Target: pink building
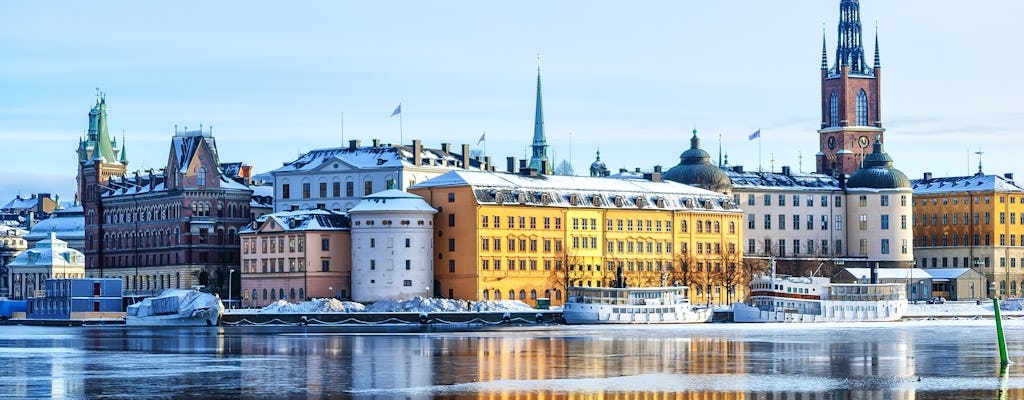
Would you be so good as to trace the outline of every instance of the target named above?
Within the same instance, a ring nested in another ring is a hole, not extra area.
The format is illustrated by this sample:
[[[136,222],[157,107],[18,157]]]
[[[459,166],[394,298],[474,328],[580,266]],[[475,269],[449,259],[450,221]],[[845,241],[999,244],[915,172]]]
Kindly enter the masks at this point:
[[[349,298],[351,289],[351,251],[350,220],[345,214],[324,210],[304,210],[274,213],[262,216],[239,233],[241,240],[241,307],[262,307],[279,300],[298,303],[308,298],[321,297]]]

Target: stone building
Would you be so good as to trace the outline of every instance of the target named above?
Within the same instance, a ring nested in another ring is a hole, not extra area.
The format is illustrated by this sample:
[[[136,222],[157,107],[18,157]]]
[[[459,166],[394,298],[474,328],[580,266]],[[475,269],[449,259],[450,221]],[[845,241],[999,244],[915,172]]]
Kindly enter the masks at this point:
[[[21,253],[8,264],[8,280],[11,284],[10,298],[20,300],[36,297],[34,293],[44,288],[44,283],[47,279],[80,278],[84,276],[85,257],[81,252],[67,247],[67,243],[57,238],[52,232],[48,238],[37,243],[35,247]]]

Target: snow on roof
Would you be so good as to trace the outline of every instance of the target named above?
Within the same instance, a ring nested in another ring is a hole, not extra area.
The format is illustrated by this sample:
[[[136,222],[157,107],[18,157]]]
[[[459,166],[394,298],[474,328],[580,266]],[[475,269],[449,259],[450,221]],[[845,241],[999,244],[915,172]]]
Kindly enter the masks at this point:
[[[932,279],[932,276],[926,270],[919,268],[878,268],[878,279],[885,279],[893,280],[897,279]],[[858,278],[871,276],[871,268],[845,268],[844,270],[851,274],[853,276]]]
[[[469,186],[473,188],[477,202],[481,204],[525,204],[560,207],[609,208],[696,209],[694,208],[740,212],[728,196],[710,191],[670,181],[655,182],[641,179],[624,179],[600,177],[561,176],[553,175],[527,176],[493,172],[456,170],[415,185],[410,188],[448,187]]]
[[[249,189],[253,191],[253,197],[274,197],[274,187],[265,185],[250,185]]]
[[[10,268],[41,266],[55,266],[84,267],[85,259],[83,254],[77,250],[68,248],[66,242],[57,238],[55,232],[49,232],[46,239],[39,241],[34,248],[25,251],[21,253],[12,260],[9,265]]]
[[[271,171],[271,174],[281,172],[314,170],[327,162],[334,160],[342,162],[358,169],[397,168],[414,165],[413,147],[404,145],[381,145],[379,146],[349,147],[341,147],[325,148],[312,150],[302,155],[296,160],[286,163],[281,167]],[[424,165],[445,168],[463,168],[460,155],[436,149],[422,148],[420,155]],[[474,159],[470,159],[470,168],[480,169],[480,162]]]
[[[354,207],[349,210],[349,213],[373,212],[382,211],[400,211],[423,212],[436,213],[437,211],[421,197],[411,193],[395,189],[389,189],[366,196]]]
[[[41,221],[34,226],[29,233],[23,237],[27,240],[38,240],[47,237],[50,232],[55,232],[60,239],[67,240],[83,240],[85,237],[85,230],[84,215],[81,212],[77,213],[69,213],[63,214]],[[81,206],[77,208],[81,211]]]
[[[18,236],[18,237],[27,235],[30,231],[21,228],[10,226],[0,225],[0,236]]]
[[[1020,192],[1024,190],[1022,187],[1017,185],[1013,180],[1002,176],[994,175],[975,175],[971,176],[960,176],[926,179],[919,179],[911,180],[911,184],[914,190],[915,195],[978,191]]]
[[[284,211],[270,214],[266,214],[257,218],[256,221],[241,230],[240,233],[255,233],[258,229],[266,224],[268,220],[272,220],[279,226],[287,231],[328,230],[346,230],[350,229],[350,220],[348,215],[338,212],[328,210],[314,209],[312,210],[306,210]]]
[[[785,173],[767,172],[724,170],[730,179],[734,189],[759,189],[808,190],[839,190],[839,185],[837,180],[828,175],[809,173]]]
[[[24,199],[19,195],[13,199],[3,206],[2,209],[7,210],[25,210],[32,209],[38,206],[40,199],[39,197],[33,197],[26,199]]]
[[[929,274],[935,279],[952,279],[959,278],[971,271],[971,268],[924,268],[923,270]]]

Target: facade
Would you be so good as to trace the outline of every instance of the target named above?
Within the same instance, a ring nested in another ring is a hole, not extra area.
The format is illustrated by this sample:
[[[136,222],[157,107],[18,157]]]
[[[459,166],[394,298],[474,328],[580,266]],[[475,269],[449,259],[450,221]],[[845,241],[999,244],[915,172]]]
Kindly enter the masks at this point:
[[[853,267],[861,265],[869,266],[873,263],[880,268],[904,268],[913,266],[913,253],[912,202],[913,190],[909,179],[900,171],[893,167],[893,160],[884,152],[880,137],[876,137],[871,153],[864,158],[860,169],[852,174],[846,184],[846,191],[848,231],[847,263],[853,262]]]
[[[327,297],[348,298],[351,285],[351,242],[349,217],[343,214],[325,210],[302,210],[275,213],[262,216],[241,232],[241,270],[240,297],[242,307],[262,307],[279,300],[299,302],[312,297]]]
[[[858,0],[841,0],[840,5],[840,18],[838,26],[838,38],[834,64],[829,67],[825,36],[823,35],[821,67],[821,127],[818,131],[820,151],[816,155],[817,173],[830,175],[851,174],[860,167],[861,162],[871,151],[870,146],[873,138],[883,136],[880,99],[881,68],[877,32],[875,39],[874,63],[870,67],[866,62]]]
[[[7,266],[17,255],[26,250],[28,246],[24,237],[28,232],[22,229],[14,227],[0,225],[0,297],[5,297],[9,296],[11,287],[9,270]]]
[[[56,238],[55,233],[51,233],[48,239],[38,242],[34,248],[22,252],[7,265],[8,273],[7,280],[11,286],[9,297],[13,299],[20,300],[36,297],[36,292],[43,289],[43,284],[47,279],[54,278],[62,279],[67,278],[79,278],[84,277],[85,257],[81,252],[67,247],[67,243]]]
[[[25,229],[31,229],[37,221],[49,218],[59,207],[59,198],[54,198],[48,193],[40,193],[38,194],[32,194],[25,199],[19,194],[13,199],[0,207],[0,215],[11,217],[15,219],[25,221],[26,224]]]
[[[383,144],[378,140],[374,140],[372,146],[362,146],[358,140],[352,140],[348,147],[325,148],[310,151],[272,171],[274,190],[274,207],[276,211],[319,209],[346,211],[352,208],[366,195],[392,188],[401,190],[455,169],[481,169],[490,162],[470,158],[468,145],[462,145],[461,154],[454,154],[449,143],[442,143],[441,149],[425,149],[419,140],[414,140],[412,146]]]
[[[935,178],[928,172],[922,178],[911,181],[914,189],[913,212],[914,251],[919,268],[971,268],[983,274],[988,282],[986,289],[976,288],[976,296],[1020,297],[1024,287],[1024,189],[1015,182],[1011,173],[1001,176],[983,174],[980,167],[976,175]]]
[[[89,136],[79,144],[79,192],[85,217],[85,244],[86,270],[89,277],[115,277],[123,280],[126,294],[137,295],[155,294],[166,287],[187,288],[201,284],[225,298],[230,268],[238,266],[239,249],[237,232],[249,222],[250,189],[221,172],[215,141],[211,131],[174,131],[166,167],[158,171],[152,170],[126,175],[127,160],[123,145],[120,153],[114,153],[108,132],[105,99],[101,98],[90,113]]]
[[[689,285],[693,303],[726,304],[745,295],[744,266],[740,245],[742,213],[725,195],[658,179],[657,173],[648,180],[534,175],[526,168],[521,175],[457,170],[410,188],[410,192],[421,196],[438,211],[435,221],[434,291],[436,296],[472,300],[494,300],[517,299],[534,305],[537,298],[549,298],[553,304],[562,304],[568,286],[608,287],[613,286],[644,287],[666,285]]]
[[[434,276],[433,253],[434,215],[438,211],[418,196],[394,188],[367,196],[348,212],[352,219],[351,237],[352,245],[352,300],[360,302],[370,302],[389,299],[405,299],[417,296],[433,297]]]
[[[27,318],[32,319],[74,320],[89,319],[115,319],[124,317],[121,281],[117,279],[83,278],[64,278],[62,279],[46,279],[42,291],[42,295],[28,299],[27,306]]]
[[[904,284],[908,300],[912,302],[929,300],[936,295],[933,291],[933,285],[935,285],[935,279],[927,270],[918,268],[905,268],[901,269],[889,268],[882,268],[874,271],[877,283],[886,284]],[[835,282],[845,283],[862,282],[871,282],[872,272],[870,268],[844,268],[831,279]]]

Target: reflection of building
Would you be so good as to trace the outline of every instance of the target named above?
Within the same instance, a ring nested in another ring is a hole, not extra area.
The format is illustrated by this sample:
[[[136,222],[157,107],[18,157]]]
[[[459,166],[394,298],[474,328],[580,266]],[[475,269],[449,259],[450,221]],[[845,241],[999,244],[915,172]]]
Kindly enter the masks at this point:
[[[356,206],[349,210],[352,220],[351,237],[352,257],[352,300],[360,302],[369,302],[390,299],[403,299],[417,296],[432,297],[433,275],[433,249],[434,215],[437,211],[418,196],[394,188],[364,197]]]
[[[113,151],[108,132],[105,99],[101,98],[89,114],[89,136],[79,145],[79,192],[85,215],[85,242],[86,268],[90,276],[122,278],[127,292],[134,294],[148,294],[164,288],[204,285],[225,297],[230,268],[238,265],[239,249],[236,232],[249,222],[251,190],[223,173],[220,168],[215,141],[210,131],[174,131],[166,167],[159,171],[151,170],[126,176],[127,160],[123,145],[119,154]]]
[[[523,169],[523,174],[455,171],[412,187],[410,191],[423,197],[438,210],[435,239],[435,294],[445,297],[475,300],[520,299],[531,303],[538,297],[552,298],[554,304],[561,304],[566,286],[609,286],[620,280],[629,286],[654,286],[677,283],[696,287],[690,292],[695,302],[726,302],[739,298],[731,290],[741,273],[737,268],[742,259],[739,247],[741,214],[725,195],[660,180],[657,173],[645,180],[533,175],[532,169]]]
[[[241,232],[241,300],[243,306],[265,306],[280,299],[299,303],[309,297],[348,297],[351,272],[351,244],[349,216],[325,210],[304,210],[268,214],[258,218],[252,225]]]
[[[8,264],[8,280],[11,284],[10,297],[14,299],[27,299],[34,296],[34,292],[43,289],[43,282],[50,278],[79,278],[84,276],[85,258],[81,252],[67,247],[67,243],[57,238],[55,233],[51,232],[48,238],[37,243],[35,247],[21,253]]]
[[[355,206],[363,196],[388,189],[404,190],[409,186],[443,174],[454,169],[482,169],[480,160],[470,158],[468,145],[462,145],[461,154],[455,154],[450,144],[442,142],[441,149],[429,149],[422,146],[419,140],[413,140],[412,146],[383,144],[376,138],[371,146],[360,146],[360,140],[351,140],[349,146],[312,150],[279,168],[270,172],[273,176],[275,210],[322,209],[345,211]]]
[[[914,246],[918,268],[971,268],[981,272],[994,287],[978,288],[974,297],[1002,296],[1019,297],[1024,285],[1024,189],[1015,182],[1011,173],[1001,176],[983,174],[979,165],[979,172],[972,176],[933,178],[931,173],[925,173],[923,179],[913,180],[914,192],[913,210]],[[997,292],[989,293],[992,288]]]

